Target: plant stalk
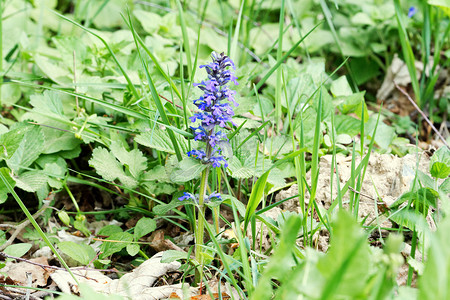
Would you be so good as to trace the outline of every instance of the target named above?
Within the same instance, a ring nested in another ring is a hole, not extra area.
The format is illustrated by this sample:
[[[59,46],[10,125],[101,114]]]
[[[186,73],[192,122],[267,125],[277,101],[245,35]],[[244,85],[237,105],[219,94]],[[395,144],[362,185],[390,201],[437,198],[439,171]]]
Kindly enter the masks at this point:
[[[196,284],[200,282],[202,277],[203,259],[202,252],[202,248],[204,236],[204,218],[200,216],[205,215],[205,207],[204,202],[206,194],[207,182],[209,170],[209,166],[202,171],[201,181],[200,185],[199,200],[198,207],[199,211],[197,221],[197,227],[194,227],[195,233],[195,260],[199,263],[200,267],[196,269],[195,280]]]

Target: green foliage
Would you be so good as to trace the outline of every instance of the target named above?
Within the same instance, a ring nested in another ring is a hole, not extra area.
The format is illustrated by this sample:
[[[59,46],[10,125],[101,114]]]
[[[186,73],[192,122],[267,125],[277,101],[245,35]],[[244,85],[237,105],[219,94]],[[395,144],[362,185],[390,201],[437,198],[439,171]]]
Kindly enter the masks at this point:
[[[170,223],[184,231],[207,230],[210,235],[195,246],[202,251],[195,261],[181,251],[164,252],[163,261],[182,260],[186,281],[191,279],[190,267],[197,268],[201,261],[206,283],[214,276],[233,285],[243,299],[377,299],[444,299],[448,293],[448,252],[444,233],[448,231],[447,200],[450,189],[450,151],[444,145],[433,154],[428,172],[417,171],[412,190],[400,196],[382,215],[400,227],[399,232],[412,232],[412,248],[428,254],[422,262],[410,255],[410,285],[413,271],[418,274],[419,289],[397,286],[395,278],[403,260],[399,253],[403,245],[401,236],[384,237],[381,225],[360,227],[366,220],[358,220],[359,192],[371,152],[406,154],[412,147],[405,144],[416,138],[416,120],[373,107],[376,94],[396,54],[406,63],[415,100],[435,124],[444,123],[449,112],[448,95],[440,77],[448,70],[449,3],[445,0],[421,1],[323,1],[301,0],[273,1],[206,1],[145,3],[141,1],[35,1],[18,0],[1,3],[0,90],[2,109],[0,124],[0,209],[2,214],[20,216],[11,204],[15,201],[35,228],[27,228],[23,238],[40,246],[48,245],[66,268],[60,252],[84,266],[93,261],[97,268],[129,256],[147,257],[152,251],[142,238],[156,230],[156,220],[165,226]],[[235,62],[239,85],[234,87],[239,105],[228,135],[230,146],[223,148],[229,167],[213,170],[185,154],[198,146],[187,123],[196,110],[191,101],[200,98],[201,91],[194,85],[203,79],[197,67],[206,62],[211,51],[226,52]],[[352,153],[352,175],[331,206],[326,208],[316,201],[320,157],[333,152],[332,174],[339,176],[335,155]],[[56,238],[59,227],[44,233],[53,210],[44,212],[42,220],[34,220],[30,212],[44,202],[56,207],[59,219],[67,231],[78,230],[87,237],[93,233],[90,222],[116,219],[128,226],[106,225],[96,234],[103,239],[101,244],[60,241]],[[281,204],[278,192],[295,183],[299,185],[298,199],[301,213],[282,212],[276,220],[263,214]],[[184,190],[196,194],[200,190],[222,193],[222,201],[215,200],[200,206],[177,200]],[[329,231],[331,240],[330,251],[323,253],[296,245],[313,245],[313,238],[323,231]],[[14,256],[24,256],[31,247],[30,242],[10,245],[3,251]],[[81,286],[81,296],[87,299],[103,297]],[[344,211],[349,187],[358,190],[350,195],[351,216]],[[60,202],[68,196],[78,214],[73,217],[70,205],[61,208]],[[370,238],[381,247],[368,246],[367,239],[376,229],[381,238]],[[222,237],[223,229],[232,229],[235,235],[229,241]],[[430,214],[438,229],[434,234],[427,222]],[[419,11],[410,18],[405,18],[411,4]],[[133,228],[126,222],[137,214],[139,219]],[[221,213],[225,206],[231,207],[233,217]],[[262,240],[267,240],[271,247],[262,252]],[[6,243],[6,234],[0,230],[0,244]],[[235,253],[229,246],[230,241],[239,244]],[[417,62],[423,63],[424,71],[417,70]],[[358,154],[363,160],[356,166]],[[224,223],[224,228],[219,227],[220,217]]]

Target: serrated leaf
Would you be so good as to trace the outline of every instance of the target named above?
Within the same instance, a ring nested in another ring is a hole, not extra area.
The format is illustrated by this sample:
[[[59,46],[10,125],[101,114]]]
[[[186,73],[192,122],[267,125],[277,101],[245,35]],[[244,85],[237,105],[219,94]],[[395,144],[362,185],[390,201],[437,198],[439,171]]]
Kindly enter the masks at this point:
[[[137,241],[142,237],[155,230],[156,228],[156,222],[154,219],[143,217],[137,222],[135,227],[134,230],[134,240]]]
[[[430,174],[435,178],[439,178],[443,179],[448,177],[450,174],[450,165],[446,165],[445,163],[440,162],[437,162],[433,163],[431,168],[430,170]]]
[[[101,245],[100,250],[102,253],[100,257],[102,259],[103,259],[110,256],[111,255],[120,251],[128,245],[133,241],[133,237],[130,233],[124,232],[113,233],[109,238],[107,238],[105,242]],[[112,241],[110,242],[107,241]]]
[[[110,153],[107,149],[99,147],[93,150],[92,158],[89,160],[89,164],[95,168],[97,173],[102,176],[105,180],[112,181],[117,179],[126,187],[131,189],[136,187],[138,183],[137,180],[130,176],[126,175],[121,164],[117,160],[112,153]]]
[[[172,172],[170,177],[173,182],[182,183],[189,181],[198,177],[202,171],[206,168],[206,165],[201,163],[199,160],[188,157],[180,161],[177,166]]]
[[[96,257],[96,253],[94,249],[90,246],[86,244],[78,244],[74,242],[70,241],[66,241],[58,243],[58,248],[65,254],[83,265],[87,265]]]
[[[31,170],[33,171],[28,171],[21,174],[17,177],[15,178],[16,184],[16,186],[28,192],[35,192],[47,185],[48,177],[45,173],[39,170]]]
[[[3,252],[6,254],[17,257],[21,257],[27,253],[31,248],[32,246],[32,244],[26,243],[17,243],[19,244],[14,244],[7,247]]]
[[[135,137],[135,141],[140,144],[160,151],[165,152],[172,154],[175,154],[175,149],[174,151],[173,145],[167,132],[163,130],[157,126],[149,132],[142,133]],[[186,153],[188,150],[186,139],[178,133],[174,132],[175,137],[179,145],[182,152]]]
[[[42,151],[44,144],[44,137],[39,126],[34,126],[33,128],[25,133],[18,147],[12,156],[6,161],[8,166],[12,170],[18,173],[21,169],[29,166],[38,158]]]
[[[227,169],[227,173],[234,178],[238,179],[242,179],[249,178],[253,176],[254,176],[254,169],[248,166],[243,164],[239,159],[239,158],[235,156],[229,160],[229,165]]]
[[[147,159],[142,152],[137,149],[132,150],[128,152],[123,146],[123,145],[116,141],[113,141],[110,147],[112,154],[124,165],[128,166],[128,169],[134,178],[138,178],[141,174],[141,173],[147,169]]]

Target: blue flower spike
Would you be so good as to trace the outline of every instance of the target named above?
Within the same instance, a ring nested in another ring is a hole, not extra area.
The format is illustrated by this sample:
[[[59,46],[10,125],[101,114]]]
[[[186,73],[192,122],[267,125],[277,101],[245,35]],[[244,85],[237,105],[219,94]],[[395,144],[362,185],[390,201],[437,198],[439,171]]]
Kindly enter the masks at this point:
[[[234,73],[235,66],[232,60],[223,53],[219,54],[215,52],[211,53],[212,62],[199,67],[205,69],[208,75],[208,79],[193,85],[203,91],[203,95],[200,98],[193,101],[194,105],[201,111],[194,114],[189,120],[193,123],[200,123],[196,126],[190,126],[194,133],[194,140],[204,142],[206,146],[204,150],[194,149],[188,152],[187,155],[213,167],[218,168],[222,166],[228,167],[228,163],[222,152],[222,147],[228,148],[229,142],[225,133],[220,130],[216,130],[216,128],[227,128],[227,123],[235,124],[231,121],[234,115],[234,111],[230,103],[235,107],[239,106],[234,97],[236,92],[230,89],[228,85],[231,82],[238,86],[237,78]],[[185,192],[179,200],[195,199],[194,195]],[[220,194],[214,193],[205,199],[208,201],[212,198],[216,198],[221,199]]]

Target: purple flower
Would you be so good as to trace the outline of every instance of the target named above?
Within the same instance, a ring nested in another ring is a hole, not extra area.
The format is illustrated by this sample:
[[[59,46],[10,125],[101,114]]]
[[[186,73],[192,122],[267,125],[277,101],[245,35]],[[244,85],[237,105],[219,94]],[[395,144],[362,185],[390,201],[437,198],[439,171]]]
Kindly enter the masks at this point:
[[[416,7],[412,6],[411,6],[408,11],[408,18],[412,18],[417,12],[417,11]]]
[[[203,95],[198,99],[194,100],[194,104],[201,111],[194,114],[190,119],[191,122],[195,122],[200,121],[200,125],[196,127],[192,126],[190,127],[194,132],[194,139],[198,141],[206,142],[206,147],[205,151],[199,150],[194,150],[187,152],[188,156],[200,159],[202,162],[211,164],[213,167],[228,166],[227,162],[221,151],[220,145],[229,142],[225,133],[215,130],[217,126],[225,128],[228,122],[235,125],[232,121],[234,112],[229,102],[221,102],[225,100],[233,103],[236,108],[238,105],[234,98],[236,92],[229,89],[228,83],[232,82],[237,85],[237,78],[234,74],[235,65],[231,59],[222,53],[220,54],[213,52],[211,55],[212,59],[211,63],[199,66],[205,69],[208,75],[208,79],[194,85],[203,91]]]
[[[199,202],[198,195],[199,194],[194,195],[194,194],[188,192],[184,192],[182,196],[177,199],[180,201],[191,200],[197,203]],[[222,200],[221,194],[214,192],[208,196],[205,195],[205,201],[206,203],[210,201],[211,201],[211,199],[215,198],[219,200]]]
[[[186,200],[191,199],[195,201],[196,201],[196,196],[190,193],[186,192],[185,193],[184,191],[183,196],[179,197],[178,200],[182,201]]]

